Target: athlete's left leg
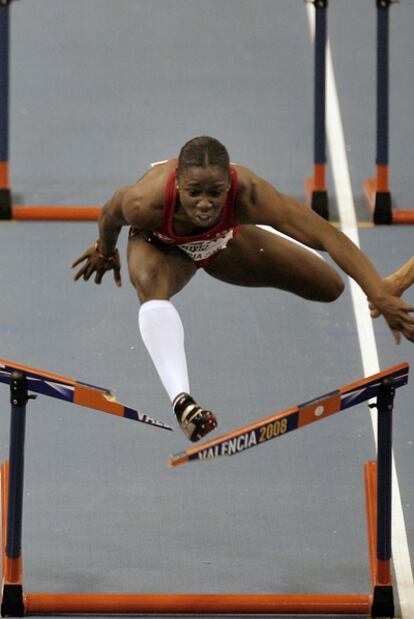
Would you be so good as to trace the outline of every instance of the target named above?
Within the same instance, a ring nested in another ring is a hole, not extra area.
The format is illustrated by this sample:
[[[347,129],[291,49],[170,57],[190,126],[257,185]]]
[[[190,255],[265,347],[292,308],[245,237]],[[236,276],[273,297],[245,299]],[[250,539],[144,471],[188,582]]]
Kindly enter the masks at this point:
[[[196,266],[185,253],[177,248],[155,242],[145,233],[136,233],[130,236],[128,243],[128,268],[131,282],[135,289],[141,304],[139,311],[139,328],[142,338],[162,382],[171,400],[178,423],[188,438],[193,441],[199,440],[216,427],[217,421],[214,414],[198,405],[191,396],[184,341],[184,329],[179,313],[170,298],[184,288],[196,272]]]
[[[212,276],[222,281],[236,285],[254,287],[273,287],[291,292],[306,299],[323,302],[331,302],[338,298],[344,289],[344,284],[342,278],[329,264],[314,253],[293,242],[254,225],[242,225],[237,236],[230,241],[228,245],[205,270]]]

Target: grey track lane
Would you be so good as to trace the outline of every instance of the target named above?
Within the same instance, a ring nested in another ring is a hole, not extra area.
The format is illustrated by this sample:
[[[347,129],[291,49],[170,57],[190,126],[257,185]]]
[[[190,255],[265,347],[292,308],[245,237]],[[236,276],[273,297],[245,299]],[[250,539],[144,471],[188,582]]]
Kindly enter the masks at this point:
[[[40,397],[31,404],[28,416],[24,529],[25,587],[26,591],[326,592],[369,592],[362,472],[363,462],[376,456],[367,407],[362,406],[235,458],[171,470],[164,467],[169,455],[187,446],[183,437]],[[12,8],[11,166],[13,187],[26,203],[102,203],[119,184],[135,181],[150,161],[172,156],[186,139],[203,132],[218,136],[228,147],[233,160],[251,166],[285,192],[302,197],[304,179],[312,170],[312,51],[303,2],[152,0],[35,1],[15,3]],[[312,304],[279,292],[228,287],[200,273],[175,301],[184,321],[193,393],[218,412],[222,431],[318,395],[363,376],[349,290],[333,305]],[[0,226],[1,273],[0,356],[115,389],[119,400],[170,421],[169,405],[137,334],[137,305],[123,268],[124,286],[118,291],[108,277],[101,287],[72,281],[68,263],[96,238],[96,224],[54,223],[5,223]],[[363,178],[374,171],[371,98],[374,88],[342,59],[362,42],[363,67],[372,65],[374,8],[351,1],[348,18],[341,4],[330,11],[333,52],[346,133],[352,145],[351,173],[356,197]],[[396,402],[395,447],[409,540],[413,546],[414,524],[411,476],[413,460],[412,385],[399,390]],[[409,227],[363,230],[361,244],[384,274],[412,255],[412,233]],[[380,320],[375,326],[382,368],[413,358],[412,344],[396,348]],[[391,9],[398,18],[401,44],[411,48],[406,32],[412,12],[406,1]],[[1,457],[7,457],[8,393],[0,388]],[[404,89],[394,92],[395,107],[413,137]],[[404,200],[411,194],[406,172],[395,181]],[[401,158],[397,140],[408,139],[395,118],[396,135],[392,150]],[[412,71],[398,49],[399,80]],[[126,230],[119,243],[124,257]],[[355,89],[365,104],[356,102]]]

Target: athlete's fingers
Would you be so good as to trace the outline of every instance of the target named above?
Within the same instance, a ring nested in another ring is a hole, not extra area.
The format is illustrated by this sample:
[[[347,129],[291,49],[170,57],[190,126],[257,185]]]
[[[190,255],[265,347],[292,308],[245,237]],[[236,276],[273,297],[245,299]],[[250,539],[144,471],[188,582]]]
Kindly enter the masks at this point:
[[[87,264],[86,265],[84,271],[84,275],[83,277],[85,281],[88,281],[94,272],[95,272],[96,268],[94,264],[89,263]]]
[[[410,341],[414,341],[414,329],[412,325],[410,324],[406,324],[403,331],[404,336]]]
[[[74,281],[76,281],[83,277],[85,269],[85,266],[84,266],[77,272],[75,274],[73,278]]]
[[[103,276],[105,272],[105,271],[100,270],[96,272],[96,275],[94,281],[97,285],[101,284]]]
[[[401,341],[401,335],[400,331],[393,329],[392,331],[396,345],[399,345]]]
[[[71,268],[75,268],[77,266],[86,259],[88,258],[89,252],[86,252],[80,256],[74,261],[70,264]]]
[[[368,303],[368,307],[370,312],[371,319],[372,317],[373,319],[378,317],[382,314],[381,313],[373,303],[367,299]]]
[[[122,283],[122,280],[120,272],[120,267],[115,267],[114,270],[114,280],[117,287],[121,287]]]

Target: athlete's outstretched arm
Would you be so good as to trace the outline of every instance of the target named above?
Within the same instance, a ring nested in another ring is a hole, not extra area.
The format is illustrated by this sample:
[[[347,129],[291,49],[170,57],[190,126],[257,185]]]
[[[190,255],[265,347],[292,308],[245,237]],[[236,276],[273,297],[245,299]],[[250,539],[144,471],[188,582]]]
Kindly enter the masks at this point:
[[[396,271],[390,275],[386,278],[385,278],[388,284],[392,289],[394,294],[400,295],[404,293],[408,288],[414,284],[414,255]]]
[[[132,225],[143,230],[151,230],[157,228],[161,223],[165,178],[166,171],[158,169],[149,171],[134,184],[120,187],[108,202],[103,206],[98,220],[99,238],[93,245],[89,246],[83,254],[73,262],[72,268],[82,264],[82,266],[75,275],[74,280],[82,279],[89,280],[93,273],[96,273],[94,282],[100,284],[106,271],[113,270],[115,282],[119,287],[121,283],[119,255],[116,246],[121,229],[126,225]]]
[[[280,193],[269,183],[252,174],[248,182],[249,190],[242,201],[241,210],[241,221],[259,224],[269,225],[312,248],[326,251],[341,269],[356,281],[382,314],[393,331],[397,342],[400,342],[400,332],[410,341],[414,341],[414,308],[398,297],[390,293],[379,273],[364,253],[345,235],[316,213],[293,198]]]
[[[116,191],[112,198],[103,206],[98,219],[99,236],[98,240],[86,249],[85,252],[74,261],[71,266],[73,268],[82,265],[76,273],[74,277],[75,281],[81,278],[88,281],[95,272],[95,283],[100,284],[102,280],[104,273],[109,270],[114,270],[114,279],[117,286],[121,286],[121,267],[118,250],[116,248],[118,237],[121,230],[122,226],[128,224],[123,213],[123,203],[130,187],[123,187]]]

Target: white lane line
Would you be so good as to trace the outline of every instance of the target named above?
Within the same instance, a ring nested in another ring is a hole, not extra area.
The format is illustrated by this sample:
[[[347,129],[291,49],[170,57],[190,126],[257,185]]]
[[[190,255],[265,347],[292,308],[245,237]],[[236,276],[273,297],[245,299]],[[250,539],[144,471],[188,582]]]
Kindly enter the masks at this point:
[[[359,237],[345,144],[343,129],[330,47],[328,41],[326,63],[327,75],[326,79],[327,93],[327,136],[333,177],[342,230],[359,247]],[[398,478],[394,455],[392,461],[392,484],[393,488],[392,501],[392,547],[393,563],[402,619],[412,619],[414,615],[414,583]],[[366,376],[379,372],[379,361],[374,332],[365,296],[359,286],[349,277],[364,374]],[[314,38],[315,27],[314,16],[314,5],[306,4],[312,38]],[[376,413],[371,412],[371,418],[375,441],[377,445]]]

